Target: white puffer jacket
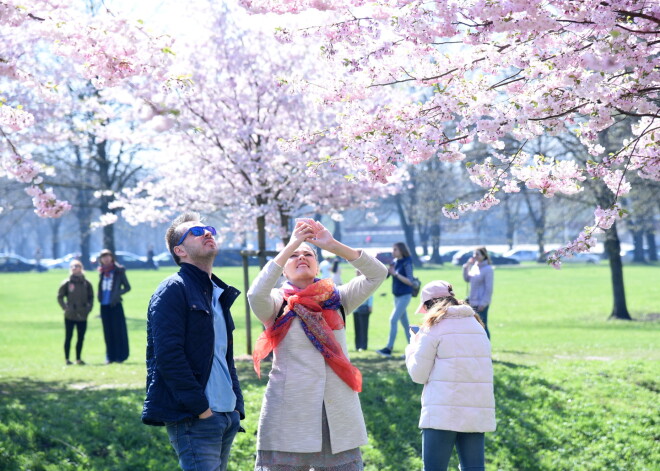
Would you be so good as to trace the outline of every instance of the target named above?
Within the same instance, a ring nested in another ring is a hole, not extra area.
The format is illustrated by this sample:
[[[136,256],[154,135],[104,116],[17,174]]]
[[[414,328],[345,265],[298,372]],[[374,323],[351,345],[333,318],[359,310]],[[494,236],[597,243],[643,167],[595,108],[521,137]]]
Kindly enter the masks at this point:
[[[462,432],[488,432],[496,430],[495,405],[493,386],[493,371],[491,357],[491,346],[485,331],[475,318],[473,309],[466,305],[450,306],[444,317],[436,324],[430,328],[423,327],[411,340],[411,344],[406,347],[406,366],[413,381],[424,385],[421,401],[422,407],[419,427]]]

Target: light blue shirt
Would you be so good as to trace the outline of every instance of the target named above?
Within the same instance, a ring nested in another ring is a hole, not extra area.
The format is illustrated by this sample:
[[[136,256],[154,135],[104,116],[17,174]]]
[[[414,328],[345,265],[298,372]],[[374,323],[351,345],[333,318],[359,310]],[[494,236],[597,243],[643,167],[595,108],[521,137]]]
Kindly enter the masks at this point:
[[[232,381],[226,359],[228,339],[226,324],[222,308],[219,302],[219,298],[224,290],[213,283],[212,305],[214,330],[215,335],[214,354],[211,372],[205,391],[211,410],[217,412],[230,412],[235,410],[236,402],[236,396],[233,390]]]

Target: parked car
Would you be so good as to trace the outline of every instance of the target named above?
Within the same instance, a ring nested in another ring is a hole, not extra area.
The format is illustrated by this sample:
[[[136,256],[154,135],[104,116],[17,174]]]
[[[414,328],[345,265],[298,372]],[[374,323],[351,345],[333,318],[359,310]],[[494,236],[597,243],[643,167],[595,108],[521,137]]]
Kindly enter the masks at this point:
[[[456,250],[450,250],[452,251],[444,252],[439,254],[440,261],[443,263],[447,262],[451,262],[452,258],[452,256],[458,251]],[[430,255],[423,255],[425,256],[420,256],[419,259],[422,264],[434,263],[432,260],[432,256]]]
[[[127,268],[132,269],[157,269],[158,265],[154,262],[155,266],[149,263],[146,256],[140,256],[136,254],[130,252],[122,251],[116,251],[114,255],[117,262]]]
[[[72,260],[76,259],[80,259],[80,253],[71,253],[55,259],[42,259],[41,262],[42,265],[50,269],[68,269]]]
[[[490,259],[493,265],[517,265],[521,262],[514,258],[508,257],[491,252],[489,252]]]
[[[622,249],[621,253],[621,258],[623,263],[632,263],[634,259],[634,250],[623,251]],[[648,248],[644,248],[644,260],[648,262],[650,259],[650,255],[651,253]],[[603,253],[602,256],[603,259],[607,259],[608,257],[606,253]],[[656,258],[660,259],[660,248],[657,253]]]
[[[214,265],[215,267],[224,266],[242,266],[243,262],[243,257],[241,254],[241,249],[224,249],[220,248],[218,253],[215,258]],[[259,266],[259,261],[258,257],[248,257],[248,265],[253,266]]]
[[[520,262],[513,258],[503,256],[490,251],[489,252],[490,259],[493,265],[513,265],[520,264]],[[467,262],[472,255],[474,251],[473,249],[466,249],[457,252],[452,259],[452,264],[461,266]]]
[[[48,268],[33,261],[17,255],[0,253],[0,272],[24,272],[36,270],[41,272],[49,270]]]
[[[473,255],[474,249],[462,249],[464,250],[459,250],[455,252],[455,253],[452,257],[451,261],[453,265],[462,265],[466,263],[468,259]]]
[[[502,254],[505,257],[514,258],[520,262],[527,261],[538,261],[539,257],[539,252],[536,250],[516,249],[512,249]]]
[[[173,266],[177,266],[173,258],[169,251],[165,251],[156,255],[152,258],[158,267]]]
[[[140,256],[136,254],[130,252],[122,251],[116,251],[114,254],[116,262],[129,269],[157,269],[158,266],[154,259],[155,267],[149,263],[146,256]],[[98,260],[95,256],[92,260],[92,264],[96,265],[98,264]]]
[[[451,262],[453,257],[458,251],[459,250],[449,250],[451,251],[447,251],[440,254],[441,257],[443,262]]]

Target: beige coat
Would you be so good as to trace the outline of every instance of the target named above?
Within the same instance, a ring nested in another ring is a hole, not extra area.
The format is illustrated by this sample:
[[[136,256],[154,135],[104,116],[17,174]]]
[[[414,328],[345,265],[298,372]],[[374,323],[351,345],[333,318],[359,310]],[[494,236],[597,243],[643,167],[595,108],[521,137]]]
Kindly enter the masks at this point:
[[[261,410],[256,449],[303,453],[320,452],[322,447],[322,408],[325,403],[330,435],[331,449],[334,454],[367,444],[367,434],[358,394],[343,382],[325,362],[320,352],[314,347],[305,334],[298,318],[294,318],[286,336],[274,351],[272,367]],[[386,278],[388,269],[381,263],[362,251],[361,257],[350,263],[364,274],[337,288],[346,314],[350,313],[369,297]],[[253,311],[265,325],[270,325],[282,306],[283,294],[279,289],[273,289],[284,269],[271,261],[265,266],[248,291],[248,300]],[[346,329],[334,330],[335,337],[347,356]]]

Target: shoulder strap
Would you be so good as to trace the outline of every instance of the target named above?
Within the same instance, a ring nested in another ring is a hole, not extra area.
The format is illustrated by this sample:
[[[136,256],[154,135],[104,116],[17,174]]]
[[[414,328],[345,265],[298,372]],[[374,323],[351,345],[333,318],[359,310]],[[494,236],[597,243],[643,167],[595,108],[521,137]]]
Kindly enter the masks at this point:
[[[276,320],[283,315],[287,302],[286,300],[283,300],[282,304],[274,320]],[[339,309],[341,313],[344,323],[346,323],[346,318],[345,311],[343,305],[340,304]]]

